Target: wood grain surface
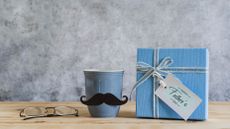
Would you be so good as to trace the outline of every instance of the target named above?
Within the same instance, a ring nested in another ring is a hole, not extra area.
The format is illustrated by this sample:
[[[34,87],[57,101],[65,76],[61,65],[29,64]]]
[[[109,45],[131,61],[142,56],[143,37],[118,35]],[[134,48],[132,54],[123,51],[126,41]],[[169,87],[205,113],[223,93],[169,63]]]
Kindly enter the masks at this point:
[[[78,102],[0,102],[0,129],[75,129],[79,128],[80,129],[118,129],[122,128],[131,129],[140,129],[138,128],[145,129],[230,129],[230,102],[215,102],[209,103],[209,119],[206,121],[187,121],[187,122],[180,120],[175,120],[145,119],[135,118],[135,103],[131,102],[121,107],[121,109],[118,117],[114,118],[91,118],[88,112],[87,107]],[[22,120],[19,116],[20,110],[26,107],[31,106],[57,106],[59,105],[64,105],[77,107],[79,110],[79,117],[57,117],[39,118],[27,120]]]

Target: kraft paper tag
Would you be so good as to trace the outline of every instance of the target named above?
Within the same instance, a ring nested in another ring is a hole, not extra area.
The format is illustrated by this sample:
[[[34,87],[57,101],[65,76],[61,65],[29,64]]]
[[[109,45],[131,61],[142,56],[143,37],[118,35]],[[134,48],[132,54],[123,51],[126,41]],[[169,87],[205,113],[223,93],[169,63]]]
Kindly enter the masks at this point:
[[[164,102],[170,107],[177,113],[185,120],[187,120],[189,117],[199,105],[201,103],[201,99],[184,85],[184,84],[172,74],[168,74],[166,78],[163,80],[164,86],[161,86],[156,90],[155,95],[156,95]]]

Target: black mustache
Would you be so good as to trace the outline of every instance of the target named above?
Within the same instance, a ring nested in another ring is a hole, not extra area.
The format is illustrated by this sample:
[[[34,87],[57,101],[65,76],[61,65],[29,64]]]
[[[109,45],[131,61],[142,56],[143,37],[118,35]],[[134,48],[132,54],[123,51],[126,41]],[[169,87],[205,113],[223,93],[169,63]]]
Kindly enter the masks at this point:
[[[109,105],[122,105],[126,103],[127,103],[128,99],[128,97],[127,96],[123,96],[124,100],[119,100],[117,97],[110,93],[102,94],[103,93],[98,93],[94,95],[94,96],[87,100],[82,100],[86,98],[86,96],[81,96],[80,100],[83,104],[88,105],[101,105],[99,104],[105,103]]]

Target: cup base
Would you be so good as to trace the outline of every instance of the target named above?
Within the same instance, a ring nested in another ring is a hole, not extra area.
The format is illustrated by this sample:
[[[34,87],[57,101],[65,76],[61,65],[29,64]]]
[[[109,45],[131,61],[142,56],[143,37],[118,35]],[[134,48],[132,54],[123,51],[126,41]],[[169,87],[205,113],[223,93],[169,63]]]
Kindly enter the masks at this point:
[[[90,114],[92,117],[96,117],[100,118],[105,117],[110,118],[108,117],[114,118],[112,117],[117,117],[117,116],[119,112],[120,106],[112,106],[104,104],[96,106],[88,106],[88,111],[89,109]]]
[[[113,116],[115,115],[102,115],[104,116],[100,115],[92,115],[91,113],[91,117],[100,118],[113,118],[117,117],[117,115]]]

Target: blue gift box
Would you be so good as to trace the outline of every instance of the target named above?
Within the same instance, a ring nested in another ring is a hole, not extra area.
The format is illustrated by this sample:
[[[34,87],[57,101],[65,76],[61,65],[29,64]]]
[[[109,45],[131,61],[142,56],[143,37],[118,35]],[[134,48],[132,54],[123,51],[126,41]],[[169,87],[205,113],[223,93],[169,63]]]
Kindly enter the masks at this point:
[[[168,68],[176,68],[180,67],[191,68],[203,68],[207,70],[203,73],[197,72],[170,72],[173,74],[188,88],[198,96],[200,97],[202,101],[200,105],[196,109],[189,118],[189,120],[206,120],[208,117],[208,59],[208,50],[205,48],[160,48],[156,49],[148,48],[138,48],[137,53],[137,62],[143,62],[152,66],[152,67],[156,67],[159,63],[162,60],[166,57],[170,57],[174,62]],[[154,85],[156,82],[156,78],[151,76],[137,87],[136,92],[136,117],[155,118],[178,119],[182,119],[180,116],[154,94],[155,90],[156,90],[158,85]],[[137,80],[139,80],[145,73],[137,71]]]

